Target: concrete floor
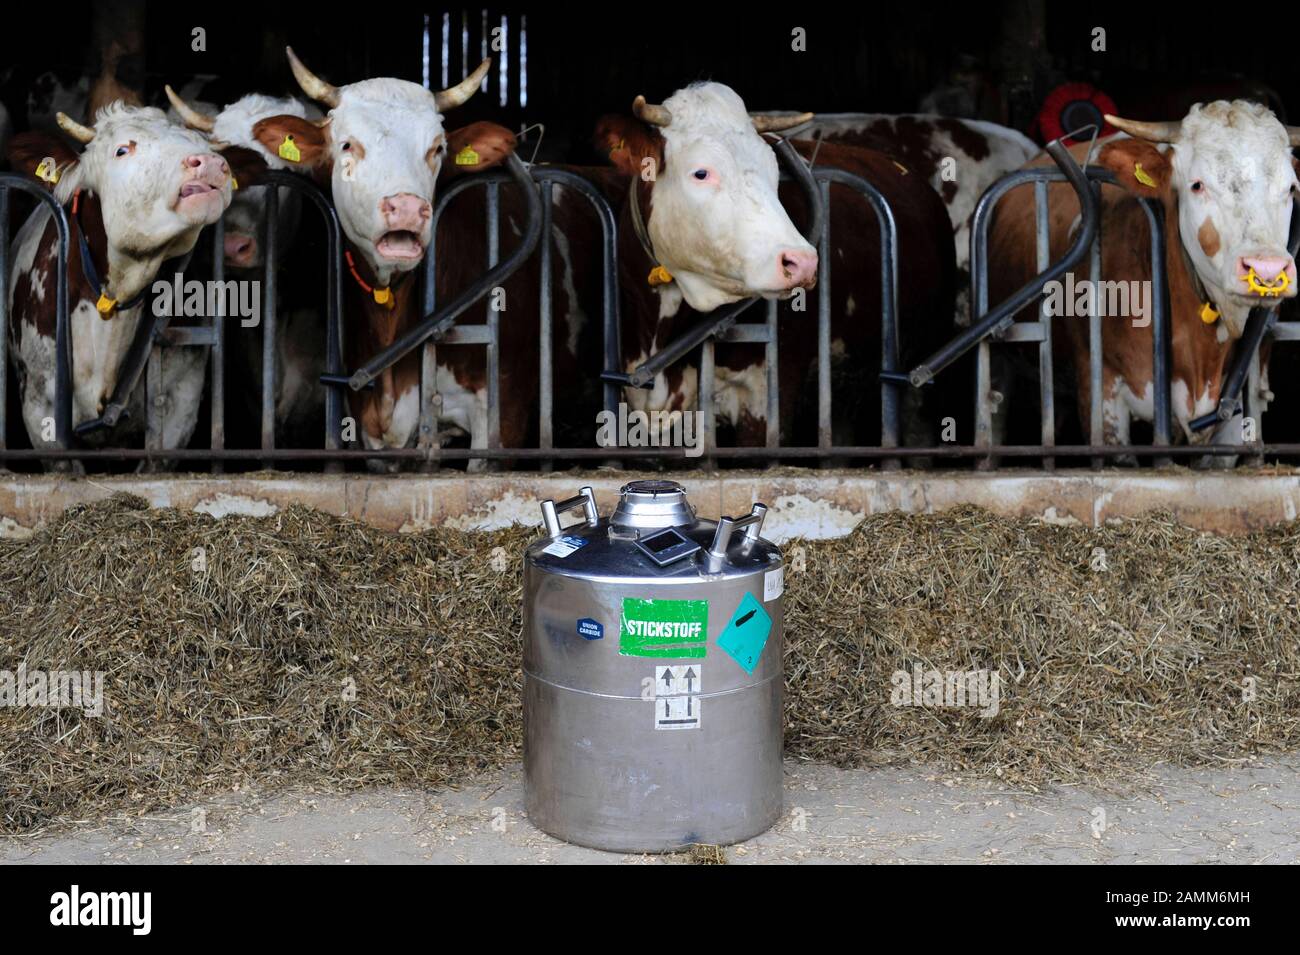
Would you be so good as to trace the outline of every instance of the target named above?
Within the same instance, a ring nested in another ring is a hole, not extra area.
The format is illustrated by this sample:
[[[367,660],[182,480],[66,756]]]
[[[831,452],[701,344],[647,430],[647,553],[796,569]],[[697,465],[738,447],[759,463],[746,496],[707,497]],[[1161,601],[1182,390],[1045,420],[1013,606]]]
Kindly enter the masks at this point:
[[[1158,769],[1141,789],[1121,796],[1101,790],[1068,787],[1037,796],[1001,785],[950,778],[920,770],[842,770],[827,766],[786,762],[786,814],[771,832],[725,851],[730,863],[1286,863],[1300,863],[1300,755],[1241,768],[1218,770]],[[521,767],[513,766],[452,792],[372,791],[348,795],[293,793],[265,798],[244,792],[218,802],[133,820],[111,819],[39,836],[0,838],[0,863],[648,863],[681,862],[681,856],[656,857],[597,852],[564,844],[532,828],[523,812]]]

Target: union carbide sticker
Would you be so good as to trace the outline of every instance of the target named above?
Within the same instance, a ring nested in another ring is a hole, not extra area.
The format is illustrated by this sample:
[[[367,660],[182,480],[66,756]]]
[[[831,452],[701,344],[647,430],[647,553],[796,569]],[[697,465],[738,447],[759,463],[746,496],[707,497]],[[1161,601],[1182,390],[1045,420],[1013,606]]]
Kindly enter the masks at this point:
[[[603,625],[597,621],[591,618],[584,618],[577,621],[576,629],[578,634],[589,640],[596,640],[603,639],[604,629]]]
[[[764,594],[763,598],[764,602],[770,601],[782,595],[783,589],[784,567],[779,567],[776,569],[765,573],[764,578]]]
[[[567,557],[577,550],[586,545],[587,541],[579,537],[569,535],[565,535],[552,542],[542,549],[543,553],[562,558]]]
[[[717,639],[718,646],[734,659],[746,672],[752,674],[759,661],[772,627],[771,618],[753,594],[747,592],[726,627]]]
[[[707,650],[708,600],[695,600],[624,598],[620,623],[619,655],[668,658],[704,658]]]

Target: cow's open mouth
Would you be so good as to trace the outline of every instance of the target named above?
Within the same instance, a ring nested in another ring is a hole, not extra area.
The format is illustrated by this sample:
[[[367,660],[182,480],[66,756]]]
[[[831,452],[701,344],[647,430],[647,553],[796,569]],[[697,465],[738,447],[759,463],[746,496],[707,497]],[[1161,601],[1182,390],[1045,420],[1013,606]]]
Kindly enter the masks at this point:
[[[376,250],[381,257],[392,259],[403,259],[407,260],[420,258],[423,253],[423,246],[420,236],[414,232],[402,230],[394,230],[386,233],[380,237],[376,243]]]
[[[215,194],[219,194],[220,190],[216,187],[210,184],[197,180],[191,180],[182,185],[179,196],[183,200],[198,196],[205,196]]]

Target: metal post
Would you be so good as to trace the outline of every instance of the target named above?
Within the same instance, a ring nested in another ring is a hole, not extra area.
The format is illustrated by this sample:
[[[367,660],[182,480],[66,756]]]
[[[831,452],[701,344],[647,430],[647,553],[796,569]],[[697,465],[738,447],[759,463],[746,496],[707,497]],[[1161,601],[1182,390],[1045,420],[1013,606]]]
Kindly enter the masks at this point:
[[[273,450],[275,446],[275,416],[277,325],[276,292],[278,261],[278,240],[276,224],[278,217],[278,189],[273,185],[265,190],[266,203],[265,280],[263,286],[263,331],[261,429],[261,446],[263,450]],[[267,458],[263,464],[268,468],[274,467],[273,459]]]

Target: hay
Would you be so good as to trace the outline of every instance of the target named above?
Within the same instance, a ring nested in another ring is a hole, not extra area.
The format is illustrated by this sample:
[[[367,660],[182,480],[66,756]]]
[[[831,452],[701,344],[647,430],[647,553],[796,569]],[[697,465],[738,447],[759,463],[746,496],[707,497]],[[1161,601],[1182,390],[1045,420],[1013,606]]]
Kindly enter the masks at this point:
[[[245,788],[315,787],[341,791],[377,785],[446,786],[520,757],[520,553],[532,532],[390,534],[297,506],[270,517],[226,517],[148,509],[137,499],[121,498],[72,509],[27,540],[0,542],[0,669],[105,671],[106,715],[96,719],[75,708],[0,707],[0,828],[13,833],[116,812],[138,815]],[[1199,534],[1160,517],[1095,531],[1002,519],[969,507],[937,516],[879,515],[842,540],[788,546],[788,562],[807,566],[787,573],[787,751],[792,756],[854,766],[925,762],[949,771],[998,777],[1025,785],[1125,777],[1159,762],[1219,764],[1294,747],[1300,740],[1300,531],[1284,527],[1234,539]],[[940,670],[996,668],[1003,680],[999,712],[890,705],[892,674],[915,666]],[[1246,676],[1255,677],[1255,700],[1242,702]],[[1107,570],[1092,570],[1097,547],[1105,548]]]

